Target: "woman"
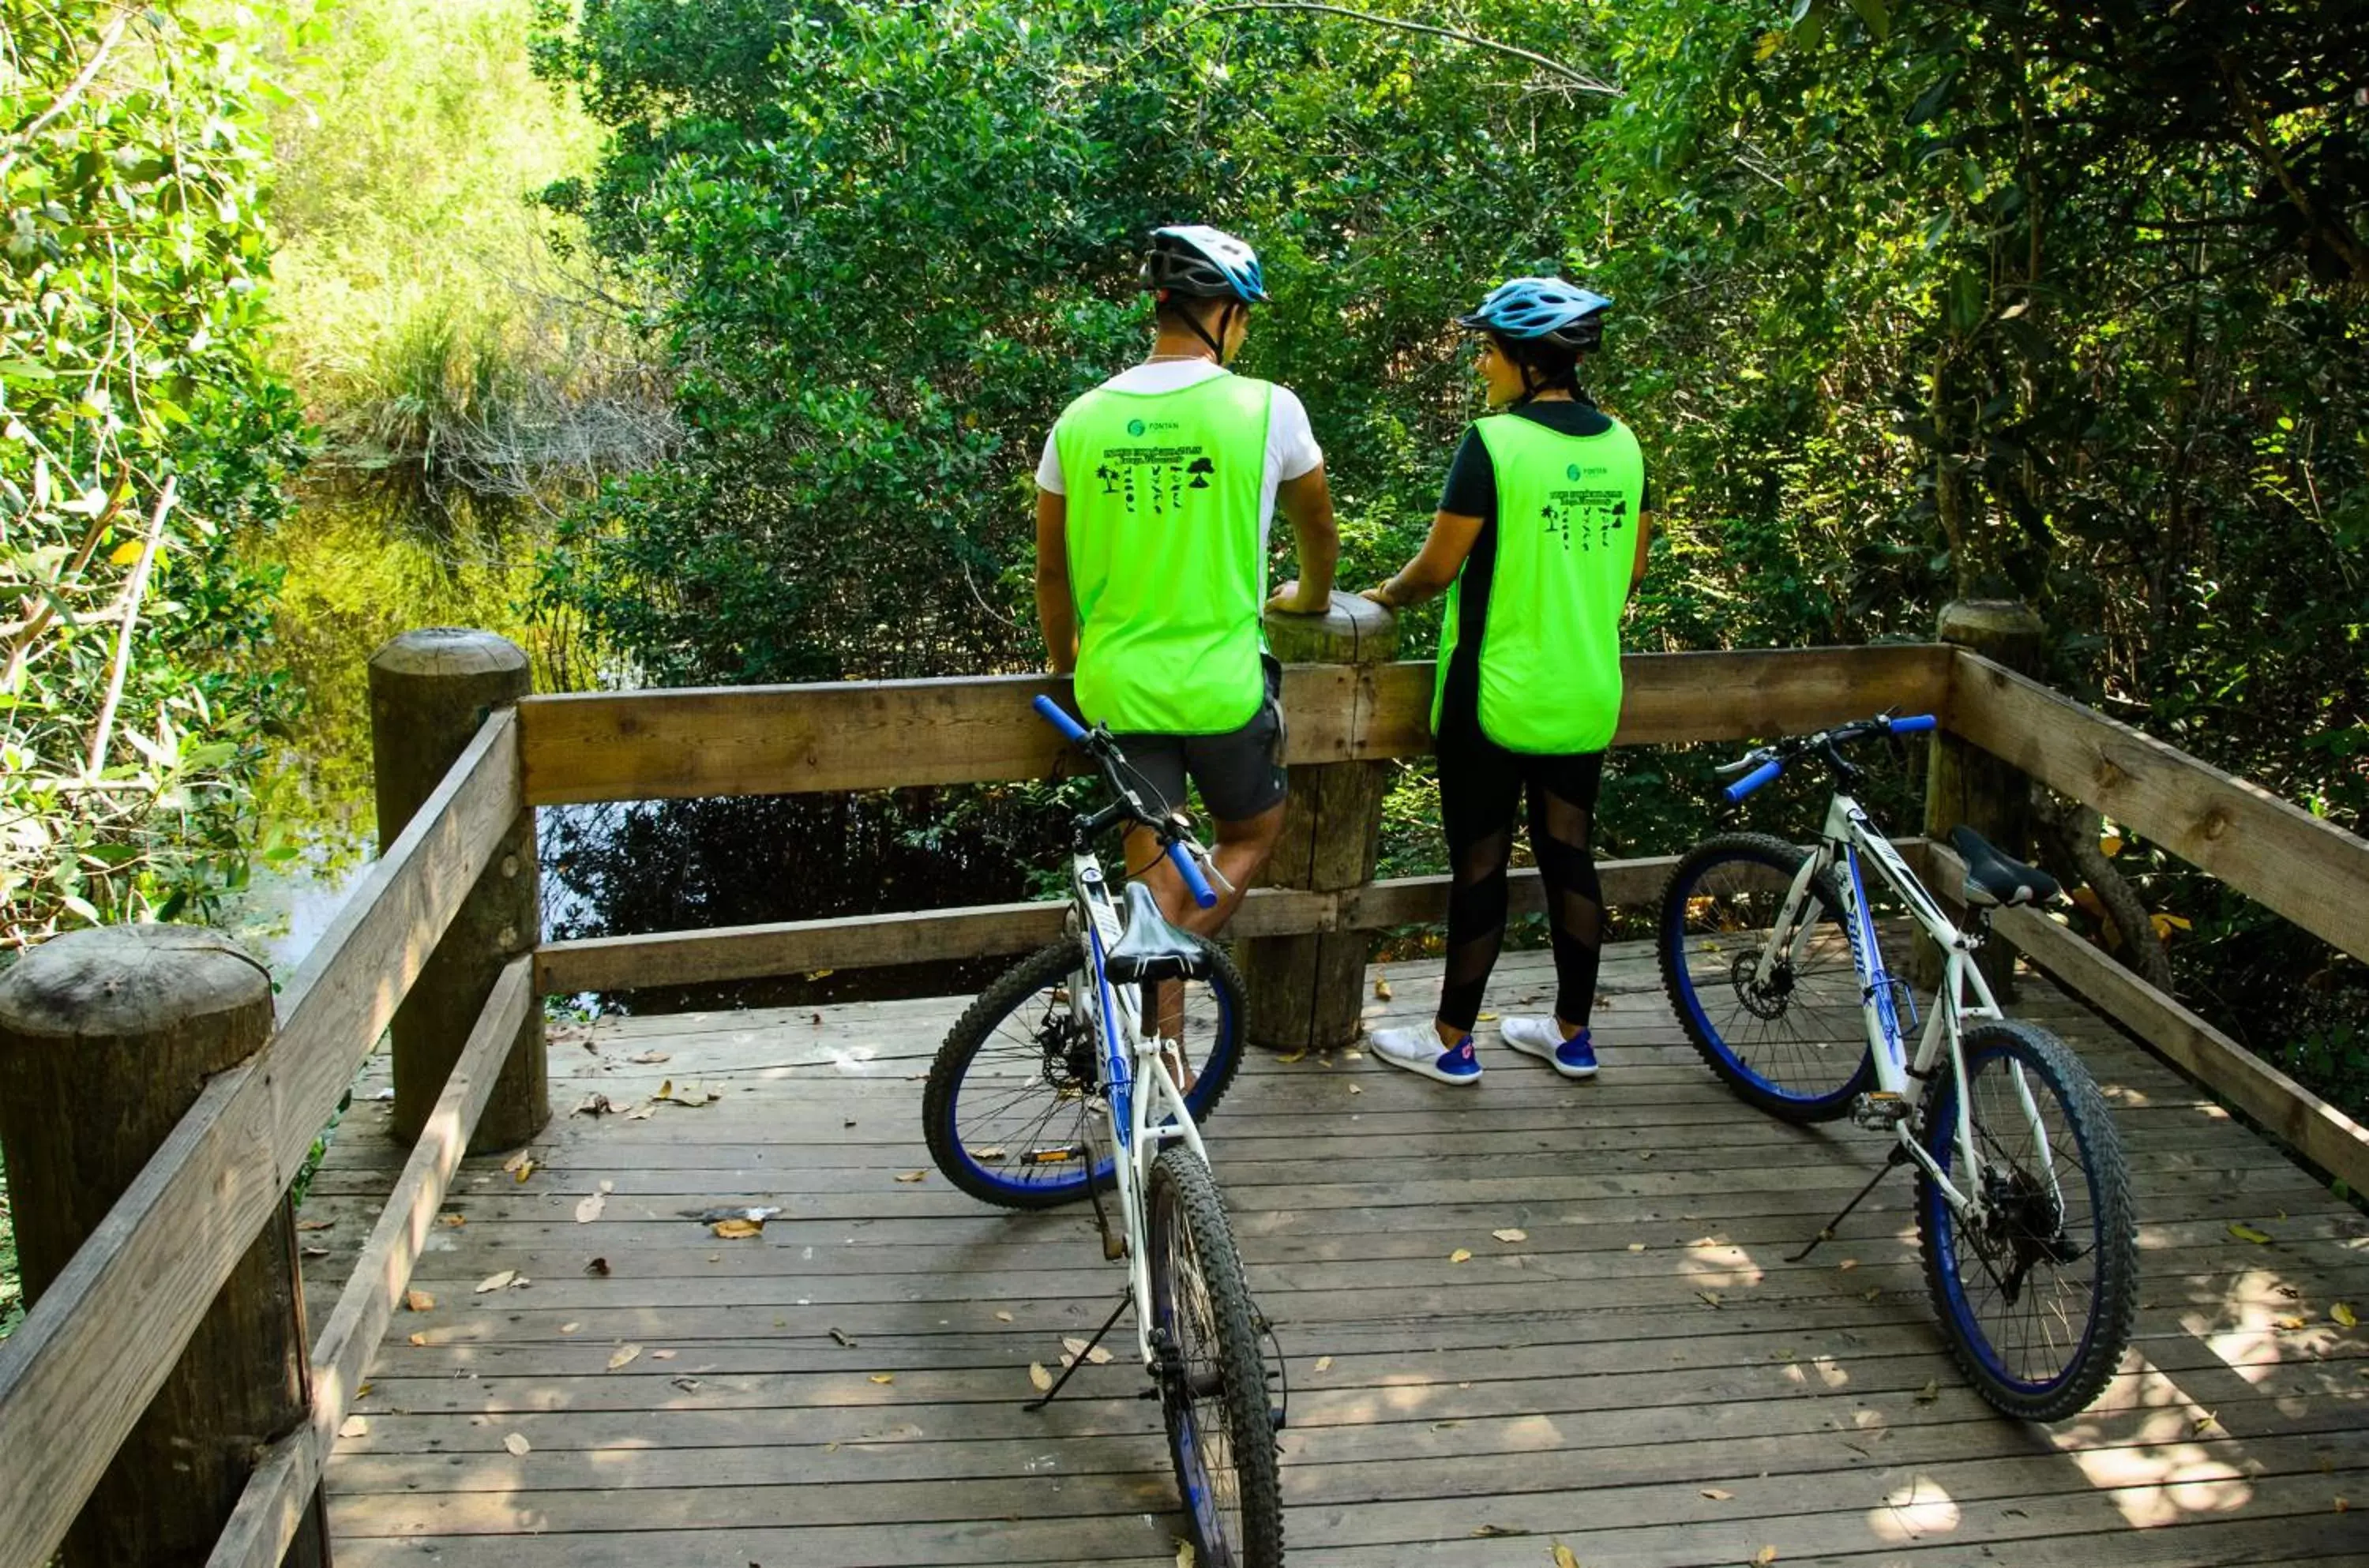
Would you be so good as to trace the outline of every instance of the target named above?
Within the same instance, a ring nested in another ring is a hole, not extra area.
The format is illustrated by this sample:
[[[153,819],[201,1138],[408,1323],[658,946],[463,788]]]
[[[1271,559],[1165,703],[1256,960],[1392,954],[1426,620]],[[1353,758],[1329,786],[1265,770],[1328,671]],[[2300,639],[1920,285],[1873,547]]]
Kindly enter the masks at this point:
[[[1425,547],[1413,561],[1367,597],[1394,609],[1453,589],[1445,613],[1433,711],[1443,821],[1452,868],[1446,977],[1434,1027],[1378,1030],[1370,1043],[1384,1061],[1448,1083],[1476,1083],[1482,1071],[1471,1036],[1500,945],[1507,910],[1507,871],[1516,809],[1527,789],[1530,842],[1543,877],[1559,990],[1551,1017],[1505,1017],[1498,1032],[1507,1047],[1544,1059],[1567,1079],[1591,1078],[1598,1069],[1588,1031],[1602,935],[1601,893],[1589,842],[1604,752],[1613,735],[1620,705],[1619,619],[1648,559],[1644,475],[1637,441],[1625,426],[1596,409],[1577,381],[1583,357],[1597,349],[1609,300],[1556,278],[1521,278],[1503,284],[1458,324],[1480,334],[1480,370],[1494,413],[1472,425],[1457,454]]]

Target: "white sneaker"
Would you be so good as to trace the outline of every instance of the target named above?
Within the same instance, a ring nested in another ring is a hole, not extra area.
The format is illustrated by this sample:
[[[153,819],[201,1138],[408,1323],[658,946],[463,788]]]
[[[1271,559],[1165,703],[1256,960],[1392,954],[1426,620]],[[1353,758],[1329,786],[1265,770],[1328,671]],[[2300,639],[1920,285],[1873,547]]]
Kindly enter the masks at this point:
[[[1436,1032],[1429,1028],[1390,1028],[1375,1031],[1368,1041],[1374,1054],[1390,1064],[1448,1084],[1477,1083],[1482,1073],[1471,1038],[1468,1034],[1456,1047],[1442,1048]]]
[[[1567,1040],[1562,1036],[1560,1024],[1552,1016],[1541,1017],[1507,1017],[1501,1022],[1500,1037],[1512,1049],[1547,1060],[1562,1076],[1575,1080],[1595,1077],[1599,1069],[1588,1030],[1584,1029]]]

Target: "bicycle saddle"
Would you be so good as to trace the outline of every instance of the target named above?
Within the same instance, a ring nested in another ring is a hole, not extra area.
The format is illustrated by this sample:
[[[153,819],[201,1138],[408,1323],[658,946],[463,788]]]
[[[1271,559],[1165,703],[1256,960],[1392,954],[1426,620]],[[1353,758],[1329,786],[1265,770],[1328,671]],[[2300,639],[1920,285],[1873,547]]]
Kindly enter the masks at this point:
[[[2060,884],[2045,872],[2005,855],[1969,827],[1962,825],[1951,830],[1951,841],[1966,864],[1963,894],[1969,903],[1983,906],[2019,906],[2052,901],[2061,895]]]
[[[1104,956],[1106,977],[1116,985],[1201,978],[1206,967],[1201,948],[1191,936],[1174,927],[1163,916],[1147,884],[1135,880],[1125,887],[1126,917],[1123,936]]]

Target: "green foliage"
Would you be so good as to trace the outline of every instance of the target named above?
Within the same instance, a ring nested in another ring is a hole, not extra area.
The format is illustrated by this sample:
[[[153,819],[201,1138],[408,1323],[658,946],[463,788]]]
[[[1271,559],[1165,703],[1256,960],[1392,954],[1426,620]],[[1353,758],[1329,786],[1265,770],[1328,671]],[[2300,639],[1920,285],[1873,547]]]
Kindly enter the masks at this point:
[[[268,240],[260,206],[268,162],[262,119],[277,91],[257,71],[249,33],[204,24],[177,6],[129,13],[94,0],[0,1],[0,195],[8,228],[0,280],[0,947],[20,944],[64,923],[176,916],[244,879],[246,790],[287,693],[263,657],[269,578],[239,565],[230,537],[280,515],[281,477],[298,456],[296,408],[261,360]]]

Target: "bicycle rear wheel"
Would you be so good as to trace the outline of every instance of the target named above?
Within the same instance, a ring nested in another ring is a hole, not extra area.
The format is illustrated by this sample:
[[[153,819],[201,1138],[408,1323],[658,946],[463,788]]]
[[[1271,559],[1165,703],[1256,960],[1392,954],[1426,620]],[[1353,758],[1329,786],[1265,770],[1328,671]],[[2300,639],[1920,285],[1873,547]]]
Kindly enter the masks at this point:
[[[2088,1407],[2113,1374],[2130,1337],[2137,1294],[2134,1222],[2119,1136],[2101,1094],[2077,1056],[2051,1033],[2023,1022],[1992,1020],[1968,1029],[1962,1041],[1968,1091],[1963,1111],[1951,1075],[1938,1077],[1925,1131],[1925,1148],[1956,1186],[1988,1200],[1988,1217],[1977,1225],[1957,1212],[1929,1176],[1920,1174],[1918,1210],[1928,1286],[1955,1356],[1982,1397],[2007,1414],[2035,1421],[2055,1421]],[[1978,1167],[1965,1172],[1955,1135],[1962,1113],[1971,1120]]]
[[[1179,1143],[1163,1150],[1152,1164],[1147,1197],[1151,1325],[1162,1407],[1172,1456],[1202,1568],[1277,1568],[1284,1558],[1277,1455],[1260,1341],[1261,1322],[1252,1303],[1219,1190],[1203,1161]]]
[[[1808,851],[1765,834],[1729,834],[1707,840],[1680,860],[1665,892],[1657,948],[1667,991],[1683,1027],[1709,1065],[1741,1098],[1780,1118],[1803,1123],[1839,1117],[1874,1081],[1848,934],[1839,917],[1840,898],[1828,873],[1814,878],[1766,975],[1760,971],[1775,923]]]
[[[1023,1209],[1054,1207],[1086,1196],[1090,1181],[1109,1183],[1109,1162],[1088,1150],[1087,1117],[1099,1072],[1097,1030],[1070,1000],[1089,986],[1079,940],[1066,937],[1029,956],[984,991],[956,1023],[932,1065],[922,1104],[925,1137],[935,1164],[959,1190],[988,1203]],[[1212,1112],[1240,1067],[1243,983],[1225,951],[1203,941],[1207,979],[1184,982],[1182,1046],[1187,1077],[1186,1104],[1197,1123]]]

